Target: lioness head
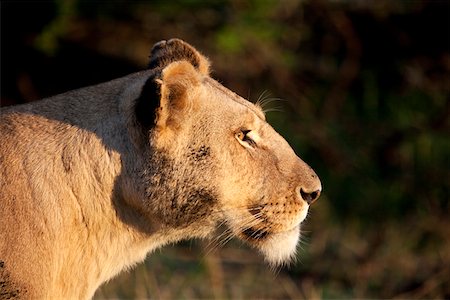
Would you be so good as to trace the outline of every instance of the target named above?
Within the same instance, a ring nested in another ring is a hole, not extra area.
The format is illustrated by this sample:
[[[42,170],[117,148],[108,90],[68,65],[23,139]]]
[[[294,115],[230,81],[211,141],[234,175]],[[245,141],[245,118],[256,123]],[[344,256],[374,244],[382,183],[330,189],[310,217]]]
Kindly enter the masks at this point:
[[[132,205],[137,206],[151,218],[161,220],[165,229],[193,226],[197,236],[209,234],[219,225],[224,224],[232,234],[261,251],[270,263],[277,264],[288,262],[294,254],[300,233],[299,227],[307,215],[309,207],[319,196],[322,188],[320,180],[313,170],[297,156],[285,140],[267,123],[262,109],[229,90],[209,76],[209,64],[206,58],[192,47],[180,40],[174,39],[156,44],[152,50],[150,66],[154,71],[143,87],[140,97],[136,100],[134,124],[138,124],[145,166],[138,174],[140,190]]]

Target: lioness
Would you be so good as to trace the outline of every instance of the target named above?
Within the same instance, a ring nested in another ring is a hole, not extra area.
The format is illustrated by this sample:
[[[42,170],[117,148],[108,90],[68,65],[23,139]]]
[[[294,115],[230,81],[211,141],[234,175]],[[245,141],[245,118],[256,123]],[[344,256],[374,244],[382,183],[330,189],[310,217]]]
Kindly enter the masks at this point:
[[[166,244],[193,237],[208,237],[222,223],[237,237],[259,250],[270,264],[281,264],[290,261],[295,252],[300,233],[299,227],[307,214],[309,205],[319,197],[322,185],[313,170],[297,157],[286,141],[267,124],[262,110],[224,87],[210,77],[208,60],[190,45],[177,39],[156,43],[152,50],[148,70],[101,84],[69,92],[29,104],[2,109],[0,120],[0,292],[1,297],[50,298],[90,298],[101,284],[125,269],[144,259],[146,254]]]

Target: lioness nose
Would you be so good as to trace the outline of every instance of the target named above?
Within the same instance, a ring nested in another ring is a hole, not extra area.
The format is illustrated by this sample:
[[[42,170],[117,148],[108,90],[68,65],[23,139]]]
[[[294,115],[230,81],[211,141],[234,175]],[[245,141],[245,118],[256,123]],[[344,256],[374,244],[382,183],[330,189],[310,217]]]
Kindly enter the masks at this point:
[[[300,190],[301,198],[305,201],[310,205],[318,199],[320,195],[321,190],[316,190],[312,192],[305,191],[302,187]]]

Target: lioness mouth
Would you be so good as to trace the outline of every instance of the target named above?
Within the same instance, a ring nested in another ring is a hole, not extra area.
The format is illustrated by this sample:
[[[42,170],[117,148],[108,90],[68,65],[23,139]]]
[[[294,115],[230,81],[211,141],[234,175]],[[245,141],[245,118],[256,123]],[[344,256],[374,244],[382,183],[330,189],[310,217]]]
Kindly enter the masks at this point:
[[[267,230],[263,229],[256,229],[251,227],[242,231],[242,233],[245,237],[246,239],[255,240],[262,240],[266,238],[270,233]]]

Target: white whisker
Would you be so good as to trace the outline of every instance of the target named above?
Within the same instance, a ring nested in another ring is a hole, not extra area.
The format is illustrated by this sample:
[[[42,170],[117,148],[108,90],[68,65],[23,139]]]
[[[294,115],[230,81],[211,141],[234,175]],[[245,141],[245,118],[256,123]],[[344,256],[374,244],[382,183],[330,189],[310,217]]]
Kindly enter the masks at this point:
[[[284,99],[275,97],[270,97],[270,93],[266,90],[264,90],[258,98],[254,105],[258,106],[265,113],[271,112],[274,111],[283,111],[281,106],[273,107],[267,107],[274,102],[281,101],[285,101]]]

